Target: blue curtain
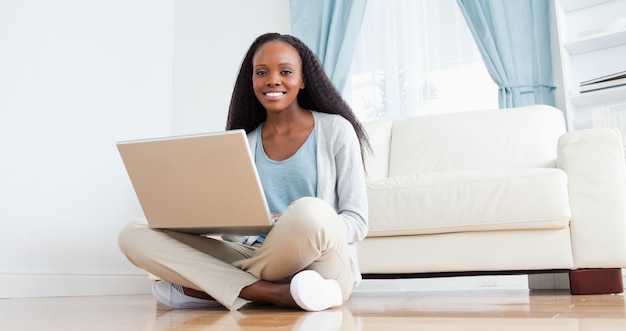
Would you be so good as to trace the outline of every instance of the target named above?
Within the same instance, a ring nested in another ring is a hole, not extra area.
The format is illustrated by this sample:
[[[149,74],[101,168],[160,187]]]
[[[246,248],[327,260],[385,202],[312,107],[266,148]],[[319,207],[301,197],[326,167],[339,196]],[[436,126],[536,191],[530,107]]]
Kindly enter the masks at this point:
[[[457,0],[463,14],[477,43],[483,59],[491,76],[499,87],[499,104],[501,108],[507,108],[535,104],[554,105],[554,92],[551,57],[550,28],[550,14],[549,1],[543,0],[517,0],[513,1],[493,0]]]
[[[327,74],[337,89],[341,92],[345,86],[348,78],[360,28],[364,14],[367,0],[290,0],[292,34],[307,44],[319,58]]]

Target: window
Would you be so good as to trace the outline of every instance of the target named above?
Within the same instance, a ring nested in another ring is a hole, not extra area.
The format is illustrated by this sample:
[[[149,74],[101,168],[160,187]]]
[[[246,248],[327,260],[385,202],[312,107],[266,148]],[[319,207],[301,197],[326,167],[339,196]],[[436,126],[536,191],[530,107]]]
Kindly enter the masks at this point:
[[[498,90],[488,73],[472,36],[455,0],[369,0],[363,21],[349,80],[344,91],[344,96],[362,121],[385,118],[391,119],[428,114],[470,110],[498,108]]]

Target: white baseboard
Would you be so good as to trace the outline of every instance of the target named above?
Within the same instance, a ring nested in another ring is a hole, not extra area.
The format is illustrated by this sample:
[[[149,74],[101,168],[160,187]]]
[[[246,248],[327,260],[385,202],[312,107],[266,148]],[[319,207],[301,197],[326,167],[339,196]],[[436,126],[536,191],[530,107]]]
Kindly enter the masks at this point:
[[[503,276],[464,276],[446,277],[394,279],[367,279],[363,280],[360,286],[355,289],[355,292],[361,291],[365,292],[370,291],[411,291],[434,290],[462,290],[485,289],[528,289],[527,275],[507,275]]]
[[[140,275],[118,275],[78,274],[0,274],[0,298],[56,297],[63,296],[83,296],[116,295],[147,294],[151,292],[151,282],[146,274]]]

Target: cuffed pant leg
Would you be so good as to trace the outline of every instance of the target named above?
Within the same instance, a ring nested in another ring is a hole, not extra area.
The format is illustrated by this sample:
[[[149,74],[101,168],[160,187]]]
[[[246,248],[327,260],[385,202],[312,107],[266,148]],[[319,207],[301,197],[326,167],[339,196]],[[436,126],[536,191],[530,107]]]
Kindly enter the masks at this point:
[[[334,209],[325,202],[317,198],[307,197],[298,200],[291,204],[267,236],[262,246],[256,250],[253,257],[238,261],[232,264],[264,280],[277,281],[288,279],[300,271],[306,269],[316,270],[324,278],[337,280],[342,290],[344,300],[348,299],[353,289],[354,283],[350,267],[349,249],[343,227],[339,218]]]
[[[248,257],[253,254],[253,250],[234,243],[225,242],[197,235],[170,232],[169,234],[159,230],[149,228],[146,222],[141,220],[129,223],[121,232],[118,239],[120,249],[133,264],[167,281],[205,292],[230,310],[237,310],[250,301],[238,297],[241,290],[259,279],[251,274],[233,266],[231,262]]]

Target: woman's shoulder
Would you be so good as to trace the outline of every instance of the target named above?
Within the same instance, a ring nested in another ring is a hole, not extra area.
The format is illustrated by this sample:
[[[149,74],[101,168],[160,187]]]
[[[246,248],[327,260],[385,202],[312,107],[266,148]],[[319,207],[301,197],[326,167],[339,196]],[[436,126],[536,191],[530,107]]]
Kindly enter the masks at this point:
[[[338,126],[351,126],[350,122],[339,114],[333,114],[314,111],[311,111],[315,119],[316,123],[320,123],[321,125]]]
[[[316,132],[318,132],[318,138],[329,142],[329,144],[345,143],[349,141],[358,141],[358,139],[354,128],[350,122],[342,116],[338,114],[332,114],[313,111],[315,120]]]

